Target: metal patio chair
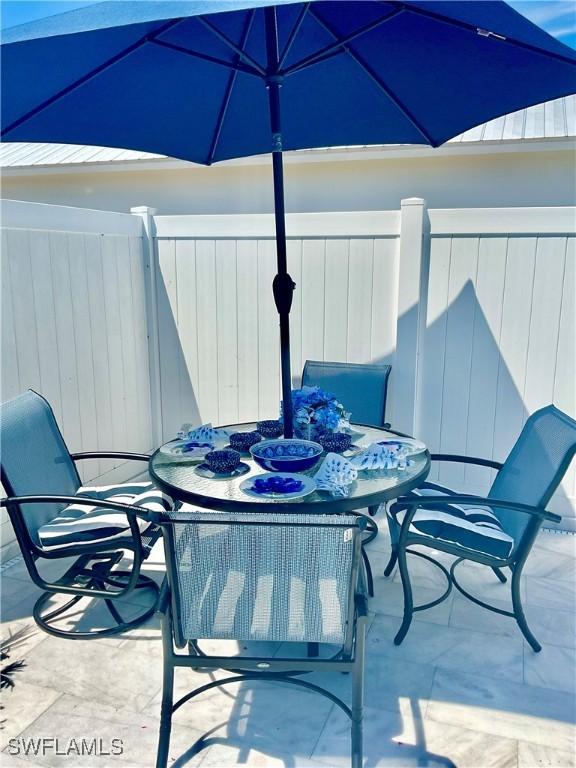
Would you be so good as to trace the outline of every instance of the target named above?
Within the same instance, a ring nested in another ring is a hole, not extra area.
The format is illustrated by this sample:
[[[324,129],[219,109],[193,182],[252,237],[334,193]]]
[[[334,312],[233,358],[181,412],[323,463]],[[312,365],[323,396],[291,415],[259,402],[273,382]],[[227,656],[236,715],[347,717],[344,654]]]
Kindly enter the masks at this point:
[[[0,405],[1,481],[8,496],[0,504],[7,509],[25,564],[32,581],[44,591],[34,606],[33,615],[38,626],[52,635],[76,639],[95,638],[116,634],[139,625],[154,614],[159,588],[154,580],[140,573],[140,566],[161,534],[160,528],[136,516],[133,506],[155,510],[169,509],[173,503],[149,482],[136,482],[100,487],[83,487],[75,465],[78,460],[101,458],[132,459],[148,463],[149,457],[144,454],[108,452],[69,453],[50,406],[44,398],[32,390]],[[62,620],[83,597],[103,599],[114,623],[109,627],[82,631],[55,626],[53,622]],[[150,607],[131,621],[124,621],[118,609],[118,601],[136,589],[150,591]],[[74,563],[57,580],[46,580],[38,570],[39,561],[56,561],[75,557]],[[48,608],[49,601],[56,594],[72,595],[71,599],[53,609]],[[130,571],[116,568],[127,552],[132,552],[133,562]]]
[[[302,386],[318,386],[327,391],[334,394],[351,414],[355,423],[384,428],[390,427],[385,421],[385,416],[388,382],[391,369],[389,365],[306,360],[301,381]]]
[[[208,690],[228,683],[264,680],[294,685],[323,694],[341,708],[352,720],[352,767],[360,768],[362,761],[363,672],[366,599],[359,581],[361,520],[351,515],[298,515],[280,514],[265,517],[258,513],[224,513],[181,511],[152,516],[164,529],[167,577],[160,596],[163,644],[164,672],[157,768],[167,767],[172,714],[186,702]],[[338,650],[329,658],[287,658],[252,656],[210,656],[200,651],[197,641],[205,639],[337,644]],[[227,670],[234,674],[198,687],[173,703],[174,670],[178,667]],[[352,708],[328,691],[298,676],[310,671],[352,672]],[[183,654],[174,649],[188,649]]]
[[[413,613],[436,605],[448,597],[453,586],[475,603],[492,611],[515,619],[522,633],[534,651],[539,653],[541,646],[529,629],[522,607],[520,593],[520,577],[527,558],[543,521],[558,523],[561,517],[545,509],[576,453],[576,421],[551,405],[535,412],[528,420],[505,462],[454,455],[432,454],[432,460],[473,464],[499,470],[487,497],[463,495],[437,484],[427,483],[390,506],[387,511],[392,543],[392,553],[383,575],[389,576],[398,560],[404,594],[404,615],[402,624],[394,640],[396,646],[402,642],[410,626]],[[512,612],[489,604],[469,593],[456,579],[455,569],[465,559],[489,566],[503,584],[507,579],[501,568],[508,567],[511,572]],[[414,607],[406,554],[416,555],[431,562],[443,571],[448,581],[446,591],[437,600]],[[457,556],[449,571],[427,554],[408,549],[409,545],[423,545]]]

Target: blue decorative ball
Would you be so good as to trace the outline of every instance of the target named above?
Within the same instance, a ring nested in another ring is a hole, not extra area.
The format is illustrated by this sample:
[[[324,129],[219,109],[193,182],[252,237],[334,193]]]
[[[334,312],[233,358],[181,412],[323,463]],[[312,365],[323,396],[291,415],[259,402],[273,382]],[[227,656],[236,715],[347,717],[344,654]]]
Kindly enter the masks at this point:
[[[250,432],[238,432],[230,435],[230,444],[231,448],[240,451],[248,451],[252,445],[258,443],[262,439],[261,434],[255,431]]]
[[[350,435],[345,433],[326,433],[317,440],[323,447],[326,452],[333,452],[340,453],[349,449],[353,440]]]
[[[281,436],[283,433],[283,426],[281,421],[277,420],[264,420],[257,423],[257,432],[265,438],[273,438]]]
[[[205,457],[205,461],[210,469],[213,473],[222,474],[232,472],[240,464],[241,456],[238,451],[230,449],[210,451]]]

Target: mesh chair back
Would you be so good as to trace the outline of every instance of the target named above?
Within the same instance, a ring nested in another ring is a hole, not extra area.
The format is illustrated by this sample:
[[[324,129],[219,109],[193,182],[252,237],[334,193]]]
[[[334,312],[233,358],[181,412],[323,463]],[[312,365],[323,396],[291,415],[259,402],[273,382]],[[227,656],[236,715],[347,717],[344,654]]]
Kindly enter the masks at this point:
[[[535,412],[527,421],[519,437],[490,489],[488,497],[543,507],[547,504],[561,481],[576,451],[576,421],[551,405]],[[494,510],[500,520],[505,531],[515,539],[518,544],[530,520],[528,516],[509,510]]]
[[[388,382],[391,369],[391,365],[364,364],[306,360],[302,377],[302,385],[319,386],[327,392],[333,393],[351,415],[352,420],[357,423],[379,427],[384,425]]]
[[[164,525],[168,579],[171,586],[175,642],[181,648],[190,639],[229,639],[249,641],[310,641],[344,644],[353,625],[354,595],[359,555],[358,522],[354,516],[242,513],[168,512],[165,517],[171,521]]]
[[[80,485],[80,479],[61,434],[51,408],[45,399],[31,390],[0,405],[0,419],[1,477],[6,492],[11,495],[52,494],[74,495]],[[50,504],[33,504],[23,512],[24,523],[32,540],[38,545],[37,529],[55,517],[64,505]]]

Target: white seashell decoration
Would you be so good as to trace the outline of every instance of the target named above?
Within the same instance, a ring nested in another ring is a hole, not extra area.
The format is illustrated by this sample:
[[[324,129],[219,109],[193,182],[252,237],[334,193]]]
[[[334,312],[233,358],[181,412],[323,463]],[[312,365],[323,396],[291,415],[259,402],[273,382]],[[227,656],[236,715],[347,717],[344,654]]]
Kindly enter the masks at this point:
[[[357,470],[402,470],[407,468],[408,464],[408,449],[402,445],[388,445],[376,443],[372,443],[369,447],[349,460]]]
[[[350,486],[357,477],[358,472],[349,460],[338,454],[328,452],[314,478],[318,490],[322,490],[330,492],[334,497],[344,497],[348,496],[350,490]]]

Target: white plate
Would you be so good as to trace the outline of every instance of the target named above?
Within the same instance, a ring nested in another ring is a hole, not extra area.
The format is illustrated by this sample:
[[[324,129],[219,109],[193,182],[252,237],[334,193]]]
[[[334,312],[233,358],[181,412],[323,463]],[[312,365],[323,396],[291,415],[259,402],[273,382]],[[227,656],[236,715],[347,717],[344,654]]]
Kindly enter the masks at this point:
[[[239,487],[244,493],[254,498],[262,498],[278,500],[293,499],[303,498],[316,490],[316,484],[313,478],[300,474],[292,473],[269,472],[244,480]],[[259,479],[264,480],[268,478],[278,478],[293,479],[302,482],[302,489],[290,493],[273,491],[262,493],[253,490],[254,481]]]
[[[403,437],[399,437],[386,439],[377,441],[379,445],[398,444],[404,446],[407,450],[409,455],[415,455],[423,452],[427,450],[427,446],[422,442],[412,438]]]
[[[195,448],[189,451],[184,451],[183,447],[191,441],[178,439],[165,444],[160,447],[159,452],[175,461],[199,462],[204,460],[205,457],[213,448],[208,446]]]

